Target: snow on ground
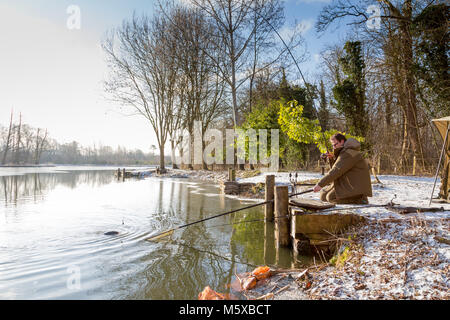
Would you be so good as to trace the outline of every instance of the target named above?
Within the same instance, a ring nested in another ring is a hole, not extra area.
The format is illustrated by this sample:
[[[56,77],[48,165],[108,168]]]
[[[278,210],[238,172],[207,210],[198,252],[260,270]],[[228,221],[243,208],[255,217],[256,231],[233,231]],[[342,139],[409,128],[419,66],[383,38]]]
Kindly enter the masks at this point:
[[[450,251],[449,240],[450,203],[432,203],[431,207],[443,207],[445,211],[401,214],[390,211],[383,207],[352,209],[357,213],[366,217],[368,222],[359,228],[353,230],[354,238],[343,243],[348,249],[347,257],[337,264],[323,263],[308,269],[307,273],[297,272],[275,276],[263,286],[258,287],[247,293],[250,298],[256,298],[265,295],[273,299],[446,299],[450,299],[449,281],[450,275]],[[373,184],[373,197],[369,198],[369,204],[386,204],[391,201],[402,206],[428,207],[435,178],[423,177],[380,175],[381,184]],[[266,174],[274,174],[276,184],[289,184],[289,172],[268,172],[248,178],[241,178],[238,170],[237,180],[243,182],[264,182]],[[187,176],[203,180],[226,180],[227,172],[193,171],[180,170]],[[297,182],[320,178],[320,173],[306,172],[298,172]],[[319,199],[319,193],[310,193],[301,196],[306,198]],[[440,184],[438,179],[433,197],[438,195]],[[338,205],[337,208],[346,207],[350,208],[356,205]]]
[[[373,197],[369,197],[370,204],[386,204],[391,201],[402,206],[428,207],[429,202],[434,182],[434,178],[427,177],[405,176],[379,175],[378,177],[382,184],[372,184]],[[405,216],[390,211],[386,209],[378,207],[370,208],[354,209],[354,211],[369,218],[401,218]],[[271,174],[275,175],[275,180],[276,184],[289,184],[289,172],[268,172],[254,177],[236,180],[243,182],[254,182],[256,183],[265,181],[265,175]],[[322,177],[321,173],[307,172],[298,172],[297,182],[313,179],[318,179]],[[441,211],[443,212],[423,213],[423,217],[432,219],[449,217],[449,211]],[[450,210],[450,204],[444,203],[432,203],[431,207],[442,207],[446,210]],[[319,199],[319,193],[308,193],[300,196],[304,198]],[[438,180],[433,195],[435,198],[438,194],[440,185],[440,181]],[[339,208],[351,207],[355,207],[355,205],[338,205]]]

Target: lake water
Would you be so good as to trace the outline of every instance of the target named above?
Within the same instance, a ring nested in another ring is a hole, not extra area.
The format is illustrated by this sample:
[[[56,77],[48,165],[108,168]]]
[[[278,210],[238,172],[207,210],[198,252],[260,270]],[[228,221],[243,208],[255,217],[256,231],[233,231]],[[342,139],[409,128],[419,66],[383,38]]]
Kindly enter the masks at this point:
[[[212,183],[184,179],[156,178],[118,180],[114,175],[115,168],[83,167],[64,167],[43,168],[0,168],[0,299],[197,299],[198,294],[207,285],[219,292],[230,293],[229,283],[234,279],[234,274],[252,270],[254,265],[277,265],[281,267],[297,267],[307,262],[299,260],[287,248],[275,252],[272,239],[264,242],[264,222],[237,223],[246,220],[263,219],[263,206],[221,217],[178,230],[166,241],[156,243],[145,241],[147,237],[172,227],[254,203],[221,195],[218,186]],[[119,235],[111,236],[103,235],[109,231],[118,231]]]

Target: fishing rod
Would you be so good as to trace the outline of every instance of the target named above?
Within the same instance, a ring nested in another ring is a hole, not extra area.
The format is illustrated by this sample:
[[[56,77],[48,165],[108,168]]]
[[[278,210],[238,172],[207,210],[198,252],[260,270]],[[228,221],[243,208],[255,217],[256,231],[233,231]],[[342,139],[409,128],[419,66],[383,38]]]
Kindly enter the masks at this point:
[[[378,204],[368,205],[353,207],[337,208],[333,208],[325,210],[321,210],[317,212],[319,213],[330,212],[337,211],[350,210],[366,208],[379,207],[392,207],[397,204],[394,204],[389,203],[382,205]],[[213,228],[226,226],[237,225],[237,224],[250,223],[266,221],[266,219],[254,219],[250,220],[240,221],[239,222],[224,224],[218,225],[208,226],[208,228]],[[275,220],[278,219],[282,219],[287,217],[289,216],[280,216],[272,218]],[[299,213],[297,214],[292,214],[295,216],[305,214],[303,213]]]
[[[369,208],[384,207],[393,207],[398,204],[395,204],[391,202],[390,202],[386,204],[372,204],[360,206],[353,207],[333,208],[324,210],[320,210],[319,213],[324,213],[328,212],[348,210],[361,209]],[[219,227],[237,225],[237,224],[250,223],[266,221],[265,217],[264,219],[256,219],[241,221],[233,223],[222,224],[218,225],[208,226],[208,228],[215,228]],[[288,215],[284,216],[273,217],[274,220],[279,219],[283,219],[288,217]],[[272,202],[274,200],[270,200],[262,203],[258,203],[258,205],[260,205]],[[299,213],[297,214],[292,214],[295,216],[305,214],[303,213]],[[292,194],[288,196],[290,197],[298,194]],[[156,235],[155,238],[159,238],[159,235]],[[246,208],[242,208],[239,210],[243,210]],[[145,240],[153,241],[153,239],[151,240],[147,239]],[[309,189],[307,192],[311,192]],[[195,223],[197,222],[192,222]]]
[[[222,213],[209,217],[178,226],[176,227],[159,233],[144,240],[150,241],[154,241],[167,236],[171,235],[176,230],[180,229],[199,223],[219,217],[237,212],[255,207],[263,205],[268,204],[274,201],[273,199],[269,200],[255,204],[232,210]],[[288,196],[290,197],[294,196],[308,193],[313,192],[313,188],[305,191],[297,193],[291,194]]]

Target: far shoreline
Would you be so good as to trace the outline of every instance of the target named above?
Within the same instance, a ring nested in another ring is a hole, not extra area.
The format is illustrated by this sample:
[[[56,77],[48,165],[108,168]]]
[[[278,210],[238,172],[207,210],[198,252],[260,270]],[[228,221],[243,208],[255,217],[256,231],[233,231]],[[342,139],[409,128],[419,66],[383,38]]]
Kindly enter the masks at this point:
[[[0,168],[29,168],[50,167],[71,166],[77,166],[84,167],[82,166],[99,167],[151,167],[155,166],[153,167],[159,166],[155,164],[129,164],[131,165],[125,164],[41,164],[37,165],[31,164],[21,164],[17,165],[11,164],[7,164],[9,165],[0,165]]]

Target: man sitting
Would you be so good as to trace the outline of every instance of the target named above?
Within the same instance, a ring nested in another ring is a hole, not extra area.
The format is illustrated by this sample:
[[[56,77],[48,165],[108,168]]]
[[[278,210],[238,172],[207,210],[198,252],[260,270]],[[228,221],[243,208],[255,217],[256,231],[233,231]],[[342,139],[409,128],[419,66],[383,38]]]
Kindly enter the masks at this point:
[[[327,153],[327,157],[335,160],[330,171],[318,182],[314,188],[314,192],[321,191],[320,198],[323,201],[327,201],[332,203],[345,204],[368,204],[368,197],[372,197],[372,190],[368,163],[363,157],[360,151],[360,143],[356,140],[352,138],[346,139],[344,135],[339,133],[334,135],[330,138],[334,151],[333,155]],[[330,184],[327,188],[323,188]]]

